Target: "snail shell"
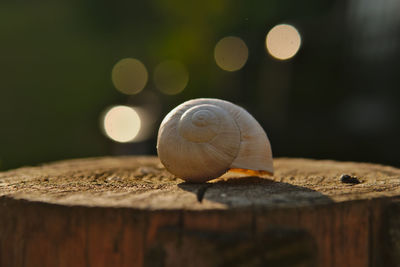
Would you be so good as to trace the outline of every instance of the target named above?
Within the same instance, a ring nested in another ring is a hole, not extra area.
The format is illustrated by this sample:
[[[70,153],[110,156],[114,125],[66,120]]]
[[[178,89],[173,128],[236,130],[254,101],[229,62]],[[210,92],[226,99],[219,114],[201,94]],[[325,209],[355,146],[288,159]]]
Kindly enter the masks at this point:
[[[167,170],[178,177],[191,182],[204,182],[220,176],[229,170],[239,170],[251,173],[273,173],[272,154],[269,139],[261,126],[246,110],[225,100],[201,98],[187,101],[173,109],[163,120],[158,133],[157,150],[160,159]]]

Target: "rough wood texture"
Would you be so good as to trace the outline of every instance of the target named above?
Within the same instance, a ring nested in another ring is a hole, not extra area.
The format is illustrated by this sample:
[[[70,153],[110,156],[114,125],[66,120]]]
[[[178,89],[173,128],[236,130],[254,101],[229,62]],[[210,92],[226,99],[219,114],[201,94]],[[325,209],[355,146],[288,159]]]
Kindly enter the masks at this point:
[[[371,164],[282,158],[274,161],[276,172],[274,176],[251,177],[235,173],[229,173],[218,179],[202,184],[189,184],[167,173],[156,157],[120,157],[70,160],[36,167],[28,167],[0,173],[0,266],[396,266],[400,264],[400,206],[398,201],[400,193],[400,170],[392,167]],[[349,184],[341,182],[340,177],[344,173],[358,178],[360,184]]]

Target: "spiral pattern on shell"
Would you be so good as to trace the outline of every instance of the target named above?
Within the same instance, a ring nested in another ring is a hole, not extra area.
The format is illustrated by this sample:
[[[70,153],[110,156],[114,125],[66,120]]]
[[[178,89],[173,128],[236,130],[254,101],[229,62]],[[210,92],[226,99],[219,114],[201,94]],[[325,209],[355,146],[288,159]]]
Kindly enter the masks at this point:
[[[201,104],[194,106],[188,105],[180,106],[179,110],[174,110],[175,114],[165,123],[160,131],[160,135],[158,147],[158,152],[163,163],[169,171],[181,177],[195,179],[216,177],[226,172],[227,168],[234,159],[239,151],[240,141],[240,132],[232,117],[223,108],[209,104]],[[168,146],[163,146],[159,144],[167,141]],[[163,137],[168,138],[163,141]],[[178,166],[176,162],[180,163]]]

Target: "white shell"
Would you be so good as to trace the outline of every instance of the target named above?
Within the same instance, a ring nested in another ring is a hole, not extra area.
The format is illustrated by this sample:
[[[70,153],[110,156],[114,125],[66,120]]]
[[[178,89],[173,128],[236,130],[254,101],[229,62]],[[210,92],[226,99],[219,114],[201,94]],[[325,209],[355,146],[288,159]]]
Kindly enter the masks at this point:
[[[264,172],[273,173],[272,153],[270,143],[266,134],[258,122],[244,109],[227,101],[216,99],[201,98],[187,101],[173,109],[163,120],[158,133],[157,148],[159,158],[167,170],[178,177],[191,182],[203,182],[220,176],[230,169],[237,169],[252,170],[258,172]]]

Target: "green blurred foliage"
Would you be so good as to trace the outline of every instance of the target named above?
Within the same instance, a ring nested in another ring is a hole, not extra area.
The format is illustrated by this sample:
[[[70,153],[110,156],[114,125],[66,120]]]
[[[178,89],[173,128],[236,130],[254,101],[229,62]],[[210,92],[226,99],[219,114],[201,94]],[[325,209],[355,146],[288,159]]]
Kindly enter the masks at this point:
[[[400,153],[389,149],[398,143],[398,125],[370,134],[354,133],[340,122],[341,103],[348,97],[362,95],[366,92],[359,89],[361,85],[371,92],[378,92],[377,85],[383,80],[388,81],[388,88],[396,88],[398,83],[394,73],[389,76],[374,76],[383,65],[390,70],[398,68],[397,62],[370,63],[370,67],[352,58],[351,39],[345,16],[348,5],[342,1],[316,1],[300,2],[272,0],[268,1],[230,1],[224,0],[188,1],[178,0],[122,1],[55,1],[42,0],[38,1],[1,1],[0,6],[0,78],[0,168],[7,169],[24,165],[68,158],[127,153],[154,153],[156,129],[149,140],[140,144],[120,145],[108,140],[100,130],[100,115],[109,105],[129,103],[140,104],[149,91],[161,102],[157,122],[174,106],[188,99],[199,97],[215,97],[229,100],[244,106],[260,121],[271,138],[275,155],[374,161],[397,165]],[[264,44],[266,34],[271,27],[282,22],[293,23],[300,30],[303,40],[302,48],[297,56],[289,62],[278,62],[267,55]],[[149,81],[143,93],[129,97],[121,94],[114,89],[110,78],[112,66],[119,60],[126,57],[133,57],[142,61],[149,70]],[[165,96],[157,92],[151,79],[155,67],[159,62],[172,59],[180,60],[188,67],[190,77],[188,87],[178,96]],[[218,40],[229,35],[239,36],[248,44],[249,60],[241,71],[230,73],[219,69],[214,62],[214,47]],[[393,100],[400,95],[392,89],[379,94]],[[362,84],[365,76],[373,77],[371,83]],[[398,107],[390,114],[396,117],[400,113]]]

